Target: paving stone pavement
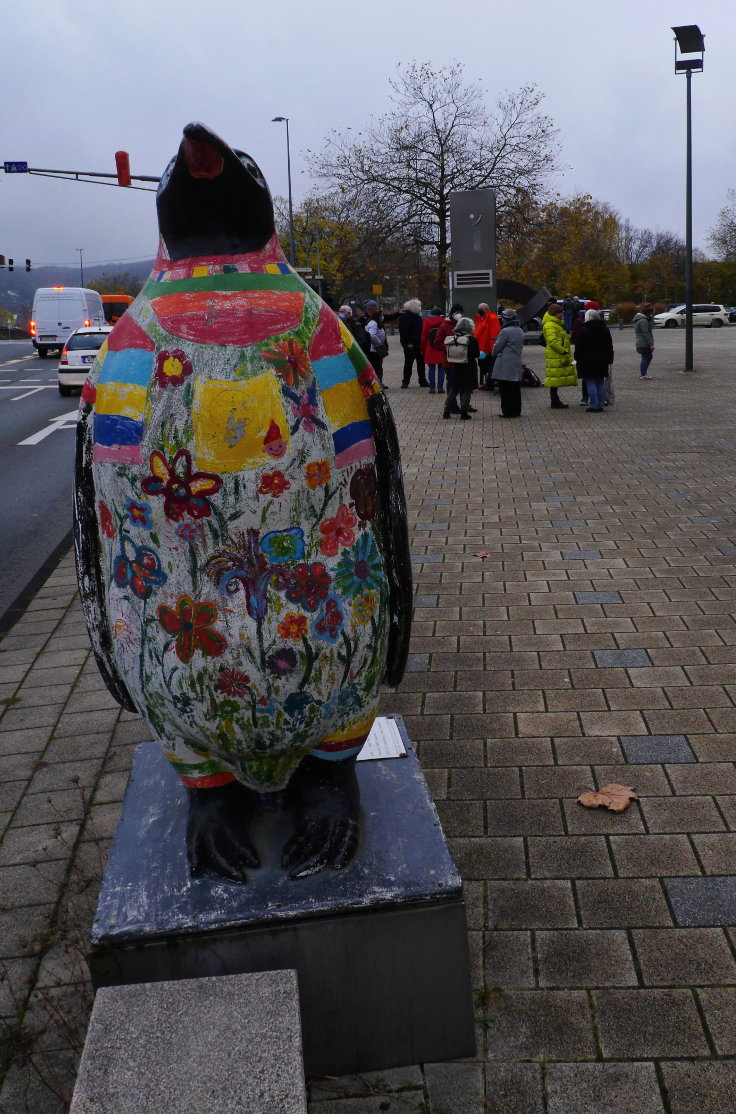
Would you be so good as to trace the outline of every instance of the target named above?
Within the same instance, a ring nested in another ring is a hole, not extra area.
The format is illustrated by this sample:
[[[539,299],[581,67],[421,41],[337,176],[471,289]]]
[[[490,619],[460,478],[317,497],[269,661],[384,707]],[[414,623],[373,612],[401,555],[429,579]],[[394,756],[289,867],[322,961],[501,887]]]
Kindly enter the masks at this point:
[[[390,391],[401,440],[410,516],[416,605],[409,669],[400,687],[383,695],[383,710],[404,714],[465,883],[477,1014],[478,1057],[463,1062],[412,1066],[355,1078],[314,1080],[310,1086],[310,1114],[478,1114],[732,1114],[736,1107],[736,529],[733,505],[736,329],[696,332],[697,376],[682,375],[683,334],[658,333],[652,381],[638,382],[631,332],[614,332],[617,403],[605,414],[587,414],[573,388],[562,393],[571,408],[552,411],[546,390],[524,390],[521,420],[500,421],[497,398],[478,393],[472,422],[441,421],[439,400],[418,387]],[[57,1114],[72,1083],[91,1002],[83,946],[134,748],[148,730],[109,698],[91,659],[69,554],[0,645],[0,863],[0,1024],[5,1052],[2,1114]],[[621,815],[579,807],[578,794],[612,780],[634,786],[642,799]],[[392,389],[401,379],[395,344],[386,374]],[[527,363],[542,372],[543,350],[527,349]]]

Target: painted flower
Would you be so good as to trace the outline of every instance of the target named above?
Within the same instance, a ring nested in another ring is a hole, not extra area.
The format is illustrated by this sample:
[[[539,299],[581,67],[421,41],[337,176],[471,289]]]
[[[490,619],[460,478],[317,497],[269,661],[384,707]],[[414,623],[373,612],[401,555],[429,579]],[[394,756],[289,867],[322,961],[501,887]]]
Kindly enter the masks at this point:
[[[161,495],[164,499],[164,510],[166,517],[173,521],[179,521],[186,517],[199,519],[211,516],[211,508],[207,498],[220,490],[223,481],[221,477],[205,472],[192,472],[191,454],[187,449],[180,449],[169,463],[158,449],[149,455],[151,474],[143,480],[141,486],[144,492],[150,495]]]
[[[276,469],[272,472],[264,473],[261,478],[258,490],[259,494],[264,495],[271,495],[277,497],[290,488],[291,486],[290,482],[281,470]]]
[[[265,534],[261,540],[261,549],[273,564],[282,564],[303,558],[305,553],[305,544],[303,530],[297,526],[279,531],[273,531]]]
[[[372,462],[359,467],[351,478],[349,491],[353,502],[355,511],[359,519],[363,522],[368,522],[374,520],[376,508],[377,482],[376,470]]]
[[[132,646],[137,640],[137,632],[139,628],[138,618],[130,603],[124,601],[112,623],[111,629],[113,637],[126,647]]]
[[[297,565],[291,572],[291,578],[286,591],[286,597],[290,602],[299,604],[306,610],[311,612],[316,611],[322,601],[327,598],[331,584],[330,577],[325,565],[318,561],[310,565],[306,564]]]
[[[228,537],[226,546],[211,556],[205,564],[205,570],[221,593],[234,594],[242,587],[246,597],[246,606],[249,616],[254,619],[261,619],[266,616],[268,605],[268,588],[271,583],[279,590],[286,588],[290,582],[288,572],[272,561],[267,560],[261,549],[258,530],[250,527],[246,532]]]
[[[316,384],[307,388],[295,391],[285,385],[282,389],[284,394],[291,402],[291,410],[294,420],[290,427],[292,435],[302,426],[307,433],[314,433],[317,429],[326,430],[327,426],[319,417]]]
[[[140,502],[130,499],[126,503],[126,508],[128,515],[129,521],[132,526],[140,526],[148,530],[152,529],[151,512],[151,507],[148,503]]]
[[[343,553],[335,572],[336,584],[342,593],[351,598],[355,598],[367,591],[379,590],[384,580],[383,566],[373,535],[364,532],[352,548]]]
[[[355,540],[355,532],[353,528],[357,523],[357,518],[345,504],[340,504],[335,516],[320,523],[319,529],[323,536],[320,546],[320,551],[327,556],[334,556],[338,553],[340,546],[348,546],[353,544]]]
[[[305,470],[307,487],[312,490],[316,489],[327,484],[331,477],[330,463],[326,460],[321,460],[308,463]]]
[[[301,380],[306,381],[310,378],[310,364],[307,353],[296,339],[291,339],[275,342],[271,350],[264,350],[263,354],[264,358],[272,362],[286,384],[292,386]]]
[[[220,671],[215,686],[218,692],[224,695],[242,698],[248,694],[250,682],[250,677],[245,673],[239,670],[222,668]]]
[[[279,678],[286,676],[293,672],[296,669],[298,662],[296,651],[289,647],[283,647],[267,657],[266,662],[268,670],[275,676]]]
[[[105,502],[101,501],[98,504],[99,519],[101,528],[106,537],[112,539],[116,533],[115,527],[111,511]]]
[[[325,601],[318,617],[312,623],[314,635],[331,643],[336,642],[342,629],[345,616],[338,600],[334,595],[330,594]]]
[[[277,629],[281,638],[299,641],[307,634],[307,621],[305,616],[292,612],[287,612],[284,617],[279,623]]]
[[[358,622],[364,625],[368,624],[378,608],[379,597],[377,592],[370,590],[366,590],[354,599],[352,605],[352,610],[354,615]]]
[[[158,621],[166,632],[175,637],[175,651],[179,660],[186,664],[191,661],[196,650],[200,650],[205,656],[214,657],[220,656],[226,648],[226,642],[223,636],[212,627],[218,616],[218,609],[213,602],[194,602],[187,594],[179,596],[174,609],[164,604],[159,605],[157,612]]]
[[[181,539],[191,544],[197,540],[198,534],[197,526],[190,522],[185,522],[176,529],[177,536]]]
[[[186,378],[192,374],[193,368],[191,363],[187,358],[184,352],[179,349],[170,351],[163,350],[158,353],[156,361],[155,376],[158,383],[162,388],[180,385]]]
[[[166,582],[167,576],[163,571],[160,560],[156,552],[148,547],[137,545],[128,535],[121,535],[121,551],[117,556],[113,564],[113,580],[118,587],[129,587],[137,598],[148,599],[155,588],[159,587]]]

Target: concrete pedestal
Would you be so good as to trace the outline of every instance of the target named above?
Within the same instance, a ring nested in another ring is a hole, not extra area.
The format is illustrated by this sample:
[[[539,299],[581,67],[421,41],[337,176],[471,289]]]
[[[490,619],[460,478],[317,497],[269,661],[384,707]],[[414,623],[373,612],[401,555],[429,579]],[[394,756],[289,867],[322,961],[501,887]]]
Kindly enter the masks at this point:
[[[452,861],[415,754],[400,717],[395,717],[407,749],[407,757],[358,763],[363,818],[360,851],[345,871],[323,873],[292,883],[281,869],[278,860],[291,829],[290,818],[280,813],[265,814],[253,835],[263,865],[245,886],[212,877],[191,879],[185,855],[186,792],[156,745],[144,743],[137,753],[105,876],[91,936],[90,967],[95,986],[291,968],[298,972],[305,1064],[307,1074],[345,1074],[472,1055],[475,1051],[466,921],[461,881]]]
[[[306,1114],[307,1108],[301,1053],[298,993],[294,971],[273,972],[103,988],[97,993],[69,1114],[225,1114]]]

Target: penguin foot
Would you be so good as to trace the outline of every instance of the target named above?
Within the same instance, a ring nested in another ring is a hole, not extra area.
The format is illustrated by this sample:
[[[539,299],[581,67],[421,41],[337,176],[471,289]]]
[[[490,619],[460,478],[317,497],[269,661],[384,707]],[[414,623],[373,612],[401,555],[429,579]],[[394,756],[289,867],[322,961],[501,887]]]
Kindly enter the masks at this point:
[[[333,762],[311,757],[304,758],[288,786],[289,802],[296,812],[296,830],[285,846],[282,857],[282,866],[293,880],[317,873],[327,868],[338,870],[344,868],[352,859],[357,851],[360,835],[360,796],[354,758]]]
[[[236,781],[223,786],[201,789],[189,788],[189,812],[186,835],[187,853],[192,876],[197,877],[209,871],[239,883],[247,882],[247,869],[260,866],[257,853],[247,835],[247,826],[254,808],[254,794]]]

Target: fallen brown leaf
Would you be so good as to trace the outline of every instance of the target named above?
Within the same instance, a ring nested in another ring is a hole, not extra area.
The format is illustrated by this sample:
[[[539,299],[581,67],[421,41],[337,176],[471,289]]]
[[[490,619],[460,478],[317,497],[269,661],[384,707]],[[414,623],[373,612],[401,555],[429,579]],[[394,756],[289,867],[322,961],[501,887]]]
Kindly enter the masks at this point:
[[[598,792],[592,791],[581,795],[578,799],[578,803],[588,808],[604,807],[616,813],[621,813],[628,808],[632,800],[639,800],[632,787],[611,783],[601,788]]]
[[[491,556],[490,552],[481,551],[483,552],[477,552],[473,554],[475,556],[481,558],[487,558]]]

